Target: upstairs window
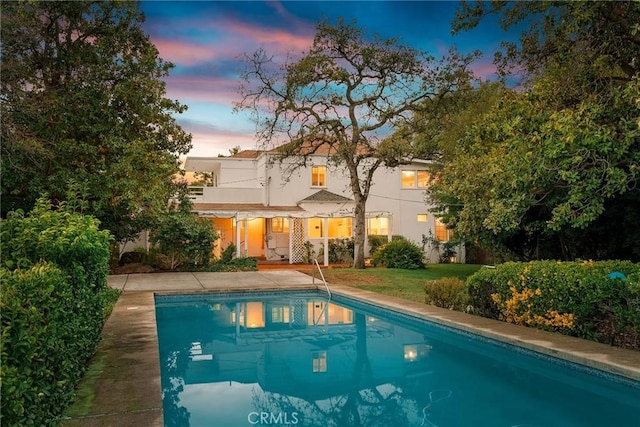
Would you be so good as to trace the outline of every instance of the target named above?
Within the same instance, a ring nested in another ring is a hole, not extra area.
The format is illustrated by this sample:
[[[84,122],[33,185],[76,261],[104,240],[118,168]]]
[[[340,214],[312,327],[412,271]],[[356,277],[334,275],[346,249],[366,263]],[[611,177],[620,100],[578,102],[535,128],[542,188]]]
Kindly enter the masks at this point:
[[[431,179],[429,171],[419,170],[401,170],[401,188],[428,188]]]
[[[326,166],[312,166],[311,173],[312,173],[311,182],[312,187],[326,187]]]
[[[402,188],[416,188],[416,171],[410,170],[403,170],[402,173]]]

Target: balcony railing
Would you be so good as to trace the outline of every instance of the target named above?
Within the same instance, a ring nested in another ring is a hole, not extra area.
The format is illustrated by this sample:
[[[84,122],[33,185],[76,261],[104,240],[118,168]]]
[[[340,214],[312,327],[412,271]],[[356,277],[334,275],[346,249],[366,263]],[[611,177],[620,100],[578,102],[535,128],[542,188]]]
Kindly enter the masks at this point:
[[[190,199],[195,202],[202,203],[263,203],[263,188],[241,188],[219,187],[195,186],[189,186],[188,189]]]

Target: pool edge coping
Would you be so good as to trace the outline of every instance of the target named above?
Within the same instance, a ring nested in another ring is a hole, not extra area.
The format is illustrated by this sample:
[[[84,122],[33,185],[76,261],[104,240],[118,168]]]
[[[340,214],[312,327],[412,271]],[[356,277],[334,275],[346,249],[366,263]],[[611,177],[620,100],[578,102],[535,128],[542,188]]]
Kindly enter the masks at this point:
[[[405,314],[441,325],[520,347],[549,356],[627,378],[640,382],[640,352],[526,327],[410,301],[353,287],[330,284],[333,295],[352,299],[367,304],[373,304],[398,313]],[[134,327],[127,330],[129,334],[144,332],[142,326],[146,325],[148,335],[156,345],[154,350],[138,357],[144,357],[154,366],[155,378],[145,377],[150,386],[143,396],[130,396],[138,400],[160,401],[159,407],[152,404],[145,412],[137,411],[105,412],[104,402],[98,399],[92,405],[92,412],[82,417],[62,419],[60,425],[70,427],[78,425],[90,427],[103,425],[104,417],[120,420],[130,420],[134,417],[140,425],[140,417],[148,416],[141,425],[163,427],[163,418],[159,352],[155,310],[155,295],[209,294],[276,291],[291,292],[310,290],[325,291],[317,285],[288,287],[284,285],[255,287],[206,289],[124,291],[118,301],[106,324],[98,351],[110,340],[117,336],[117,331],[113,331],[116,317],[128,311],[136,312],[140,317]],[[106,369],[97,381],[109,382],[113,378]],[[128,304],[136,298],[145,302],[134,307]],[[575,346],[592,349],[588,351],[577,351]],[[128,377],[125,382],[130,383],[137,380]],[[627,357],[635,362],[624,363]],[[149,322],[153,323],[153,335]]]

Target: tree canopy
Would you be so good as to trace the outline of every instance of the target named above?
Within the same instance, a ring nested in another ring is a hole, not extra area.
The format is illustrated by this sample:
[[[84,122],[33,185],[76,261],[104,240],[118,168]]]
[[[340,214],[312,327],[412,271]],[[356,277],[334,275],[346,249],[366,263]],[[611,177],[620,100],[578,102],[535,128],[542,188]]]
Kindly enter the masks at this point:
[[[435,99],[444,96],[469,80],[470,72],[466,69],[476,54],[462,55],[452,49],[447,57],[438,60],[424,52],[404,46],[396,40],[370,39],[353,23],[349,24],[340,20],[334,25],[319,23],[311,49],[295,59],[290,56],[281,67],[262,48],[248,58],[241,100],[237,108],[251,110],[258,125],[258,139],[262,144],[280,145],[281,157],[293,160],[294,167],[305,166],[308,156],[321,151],[328,152],[330,160],[346,168],[355,202],[355,246],[354,267],[364,268],[365,208],[375,171],[382,165],[393,167],[410,159],[415,153],[410,139],[387,138],[392,129],[410,119],[427,98]]]
[[[463,6],[453,24],[454,30],[471,29],[488,13],[499,13],[506,28],[517,24],[526,27],[520,43],[504,43],[506,49],[495,56],[504,75],[515,69],[525,77],[520,88],[506,91],[488,113],[477,119],[457,141],[454,158],[445,167],[431,194],[438,204],[436,209],[461,236],[502,249],[519,258],[621,257],[639,259],[637,223],[639,206],[640,135],[640,77],[638,60],[640,56],[640,4],[636,2],[484,2]]]
[[[131,238],[148,225],[148,220],[157,212],[166,208],[168,198],[174,193],[173,177],[179,170],[178,155],[189,151],[191,137],[180,128],[172,115],[184,111],[186,107],[165,97],[165,85],[163,80],[173,66],[159,58],[157,50],[139,26],[145,20],[137,3],[128,1],[57,2],[40,1],[3,3],[1,36],[3,69],[1,75],[2,165],[2,213],[19,208],[29,210],[40,195],[46,194],[55,202],[63,199],[70,184],[80,188],[89,205],[88,213],[93,215],[120,240]]]

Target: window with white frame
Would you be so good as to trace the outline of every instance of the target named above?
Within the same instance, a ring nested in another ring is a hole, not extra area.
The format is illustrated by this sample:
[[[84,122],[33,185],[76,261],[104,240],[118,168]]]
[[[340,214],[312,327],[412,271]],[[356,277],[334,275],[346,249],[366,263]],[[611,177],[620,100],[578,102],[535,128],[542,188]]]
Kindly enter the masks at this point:
[[[431,176],[429,172],[424,170],[401,170],[401,188],[419,188],[423,189],[429,187]]]
[[[368,235],[378,235],[387,236],[389,233],[389,218],[383,217],[379,217],[375,218],[367,218],[367,225]]]
[[[343,217],[341,218],[328,218],[327,225],[327,234],[328,238],[347,238],[352,236],[352,217]],[[325,236],[324,221],[322,218],[310,218],[307,220],[308,238],[321,238]]]
[[[289,222],[288,218],[272,218],[271,221],[271,231],[274,233],[288,233],[289,231]]]
[[[327,372],[327,352],[325,351],[312,352],[312,372],[317,373]]]
[[[312,166],[311,171],[312,176],[311,177],[311,183],[312,187],[326,187],[326,166]]]
[[[444,224],[439,218],[435,218],[435,236],[438,241],[446,242],[453,239],[453,230],[447,228],[446,224]]]

